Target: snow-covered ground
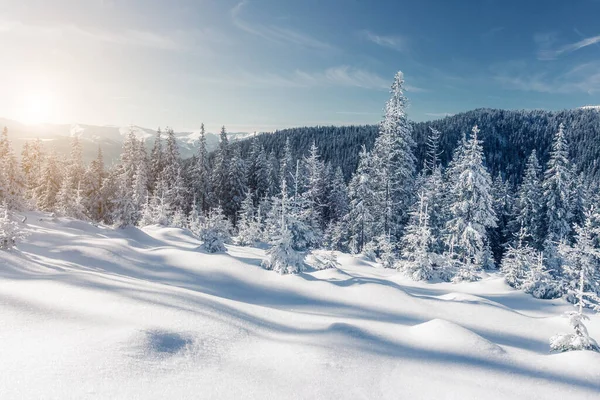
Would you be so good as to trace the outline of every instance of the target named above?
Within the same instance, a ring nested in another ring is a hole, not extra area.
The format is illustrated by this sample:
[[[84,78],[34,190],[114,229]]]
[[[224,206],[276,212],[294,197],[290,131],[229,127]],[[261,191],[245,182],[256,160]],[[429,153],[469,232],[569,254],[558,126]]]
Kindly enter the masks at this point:
[[[477,283],[451,284],[424,284],[411,282],[396,272],[348,255],[340,255],[341,269],[310,272],[295,276],[282,276],[259,268],[264,250],[229,246],[227,254],[208,255],[198,249],[199,242],[184,230],[155,227],[119,230],[66,219],[53,220],[41,214],[30,214],[27,223],[31,234],[17,251],[0,252],[0,399],[201,399],[220,398],[294,399],[600,399],[600,354],[585,351],[549,355],[548,337],[570,329],[560,314],[572,307],[560,300],[540,301],[507,287],[500,277],[492,275]],[[591,335],[600,340],[600,316],[594,315],[588,325]]]

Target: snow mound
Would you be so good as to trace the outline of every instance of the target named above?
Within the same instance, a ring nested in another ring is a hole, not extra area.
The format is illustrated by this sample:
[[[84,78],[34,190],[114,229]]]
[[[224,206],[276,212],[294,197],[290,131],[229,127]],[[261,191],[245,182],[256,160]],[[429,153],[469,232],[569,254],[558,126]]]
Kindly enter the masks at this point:
[[[419,344],[424,347],[448,352],[467,353],[472,353],[492,355],[498,355],[506,353],[501,347],[470,330],[452,322],[441,319],[434,319],[427,322],[410,327],[411,332]]]

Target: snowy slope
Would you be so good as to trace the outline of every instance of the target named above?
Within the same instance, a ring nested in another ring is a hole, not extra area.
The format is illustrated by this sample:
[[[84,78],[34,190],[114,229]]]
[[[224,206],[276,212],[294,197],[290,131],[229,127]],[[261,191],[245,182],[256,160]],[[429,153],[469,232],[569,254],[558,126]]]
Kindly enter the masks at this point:
[[[259,267],[264,250],[229,246],[227,254],[208,255],[197,249],[199,242],[184,230],[154,227],[119,230],[66,219],[53,220],[41,214],[29,214],[27,229],[32,233],[17,251],[0,253],[0,399],[199,399],[326,399],[598,399],[600,395],[600,353],[582,352],[548,355],[548,337],[568,329],[567,322],[557,315],[571,307],[562,301],[540,301],[508,288],[499,277],[493,275],[478,283],[450,284],[421,284],[408,281],[393,271],[348,255],[340,255],[342,268],[283,277]],[[589,326],[591,335],[600,338],[600,316],[592,316]]]

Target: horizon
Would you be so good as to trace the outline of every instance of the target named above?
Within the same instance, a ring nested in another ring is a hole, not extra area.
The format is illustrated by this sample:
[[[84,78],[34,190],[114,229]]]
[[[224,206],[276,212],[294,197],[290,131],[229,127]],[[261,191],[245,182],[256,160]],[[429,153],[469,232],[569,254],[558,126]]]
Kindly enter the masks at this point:
[[[421,122],[478,108],[562,110],[600,104],[600,57],[600,32],[593,16],[600,12],[600,1],[582,0],[570,5],[550,0],[541,13],[536,4],[523,4],[515,0],[448,4],[442,1],[410,2],[378,1],[376,6],[364,0],[349,2],[335,1],[279,2],[274,0],[176,1],[165,4],[158,2],[100,0],[82,3],[63,0],[52,2],[0,0],[4,10],[0,23],[5,61],[0,66],[0,83],[5,93],[0,99],[0,109],[7,118],[25,123],[74,124],[156,127],[165,125],[182,127],[179,131],[197,131],[203,121],[211,132],[223,125],[233,132],[266,132],[298,126],[371,124],[380,122],[394,73],[400,69],[405,75],[410,120]]]

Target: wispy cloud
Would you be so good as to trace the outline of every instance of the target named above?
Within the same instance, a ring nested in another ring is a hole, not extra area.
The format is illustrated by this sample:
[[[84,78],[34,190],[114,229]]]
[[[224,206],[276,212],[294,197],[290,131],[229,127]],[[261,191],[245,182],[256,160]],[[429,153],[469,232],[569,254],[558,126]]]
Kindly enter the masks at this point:
[[[408,39],[406,37],[397,35],[392,36],[380,35],[368,30],[363,30],[359,32],[360,37],[371,42],[383,47],[389,48],[397,51],[404,52],[408,51],[409,49]]]
[[[250,23],[245,20],[242,16],[244,9],[250,4],[250,0],[243,0],[234,7],[231,11],[232,20],[236,27],[251,34],[258,36],[273,42],[285,44],[293,44],[303,47],[321,50],[331,50],[335,47],[327,43],[317,39],[309,35],[291,29],[268,24]]]
[[[426,116],[428,116],[436,118],[442,118],[452,116],[456,114],[443,112],[441,113],[433,113],[429,112],[431,113],[425,113]]]
[[[550,37],[550,41],[547,37],[545,41],[543,36],[541,36],[535,41],[542,46],[538,52],[538,58],[542,60],[551,60],[565,54],[573,52],[592,45],[600,43],[600,35],[587,37],[575,42],[556,48],[552,48],[552,44],[556,41],[556,37]]]
[[[301,88],[324,87],[351,87],[372,90],[388,90],[391,85],[391,79],[386,79],[375,73],[359,68],[344,65],[326,69],[321,71],[309,71],[297,70],[289,74],[273,73],[264,73],[258,74],[242,71],[236,74],[236,79],[232,79],[228,77],[201,77],[196,79],[206,83],[251,87],[280,87]],[[405,85],[405,90],[413,92],[422,92],[427,90],[416,86]]]
[[[28,24],[18,21],[12,21],[0,20],[0,32],[52,39],[67,40],[71,41],[82,40],[86,42],[90,41],[137,47],[141,47],[171,51],[191,51],[201,43],[221,41],[225,40],[209,29],[203,30],[196,29],[186,30],[175,30],[167,32],[152,31],[130,28],[116,31],[112,30],[86,27],[74,24]]]
[[[557,93],[561,94],[578,93],[584,93],[591,94],[600,93],[600,62],[592,62],[579,65],[570,69],[565,72],[556,74],[548,71],[532,73],[518,73],[510,75],[506,73],[502,73],[495,76],[495,79],[506,87],[510,89],[544,93]]]

